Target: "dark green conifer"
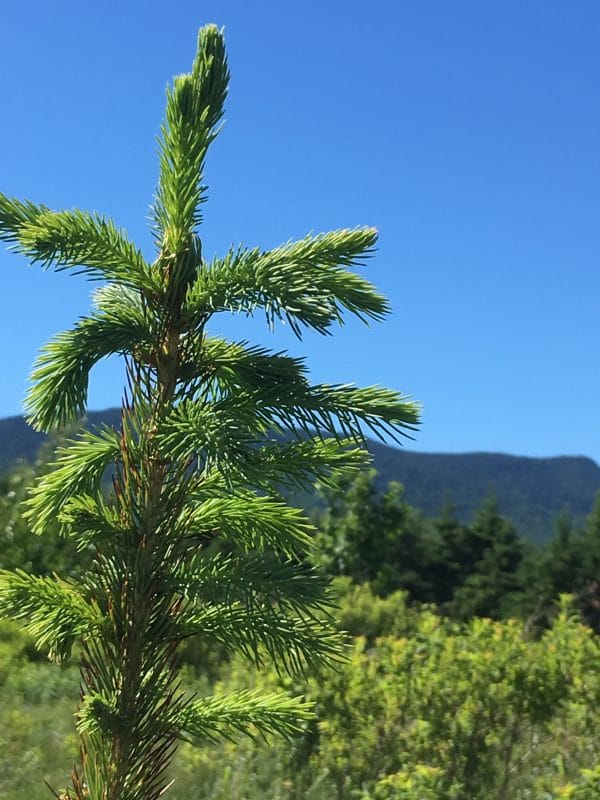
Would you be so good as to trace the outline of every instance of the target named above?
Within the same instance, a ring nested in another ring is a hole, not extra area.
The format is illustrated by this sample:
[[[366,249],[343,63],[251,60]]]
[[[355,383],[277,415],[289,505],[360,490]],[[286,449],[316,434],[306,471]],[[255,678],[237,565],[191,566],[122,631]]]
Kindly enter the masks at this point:
[[[524,546],[513,525],[500,514],[496,500],[493,496],[487,496],[477,511],[469,528],[474,551],[477,553],[477,560],[472,563],[472,570],[465,578],[464,582],[455,590],[453,598],[449,606],[451,613],[465,619],[474,616],[502,618],[511,607],[516,595],[522,588],[519,571],[524,555]]]
[[[331,574],[348,576],[357,583],[369,582],[375,592],[383,596],[402,589],[408,591],[413,599],[421,601],[432,601],[434,589],[431,578],[432,542],[431,529],[423,515],[406,501],[402,484],[391,481],[384,492],[377,492],[374,469],[348,478],[334,490],[324,487],[323,494],[330,505],[321,522],[318,538],[318,560]]]

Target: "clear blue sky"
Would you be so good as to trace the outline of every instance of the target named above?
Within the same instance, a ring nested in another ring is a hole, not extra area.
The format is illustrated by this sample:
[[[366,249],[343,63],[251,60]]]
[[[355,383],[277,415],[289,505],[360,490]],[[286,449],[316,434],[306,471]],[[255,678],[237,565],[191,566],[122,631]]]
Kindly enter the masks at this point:
[[[382,383],[412,395],[424,403],[423,427],[412,448],[430,451],[501,451],[529,455],[586,454],[600,462],[600,8],[598,0],[404,1],[313,0],[300,2],[109,0],[92,3],[34,0],[3,5],[0,39],[0,191],[58,207],[81,206],[110,214],[146,248],[151,242],[144,223],[156,180],[155,138],[162,116],[165,86],[175,72],[188,71],[199,26],[209,21],[225,26],[232,74],[226,126],[209,157],[210,205],[206,206],[205,253],[222,252],[233,242],[271,246],[309,232],[368,223],[380,229],[380,249],[368,268],[369,277],[390,296],[395,313],[385,324],[369,329],[351,323],[328,339],[308,336],[300,345],[281,328],[271,337],[254,323],[223,321],[222,330],[308,355],[315,381]],[[3,383],[0,416],[18,413],[36,348],[87,310],[91,283],[26,267],[21,258],[1,251],[0,321]],[[99,368],[91,383],[91,408],[118,404],[121,394],[121,369],[110,363]]]

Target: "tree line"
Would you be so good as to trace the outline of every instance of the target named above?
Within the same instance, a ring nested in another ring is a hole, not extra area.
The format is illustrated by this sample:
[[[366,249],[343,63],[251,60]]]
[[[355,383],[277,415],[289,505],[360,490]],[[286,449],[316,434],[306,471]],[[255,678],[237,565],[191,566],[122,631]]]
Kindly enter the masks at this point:
[[[493,496],[485,499],[468,524],[458,520],[449,501],[436,517],[430,517],[406,501],[402,485],[392,481],[384,492],[377,490],[374,470],[368,470],[329,486],[318,487],[326,506],[313,514],[317,527],[316,550],[309,558],[329,575],[348,577],[356,584],[368,583],[374,593],[382,597],[404,590],[411,601],[434,605],[444,616],[464,621],[476,616],[498,619],[513,617],[529,620],[534,627],[546,625],[561,594],[572,594],[586,624],[600,632],[600,495],[582,527],[574,525],[566,511],[556,518],[554,534],[545,544],[534,544],[501,513]],[[35,466],[24,463],[0,474],[0,569],[22,569],[37,575],[63,574],[75,577],[87,567],[91,554],[60,534],[58,523],[50,524],[44,537],[32,535],[21,506],[35,475],[48,470],[48,448]]]
[[[475,616],[502,619],[513,617],[529,619],[534,626],[545,626],[559,596],[566,593],[573,594],[584,619],[594,630],[600,630],[600,495],[582,528],[575,526],[566,511],[556,518],[554,536],[543,544],[534,544],[501,514],[493,496],[487,496],[468,524],[457,520],[450,501],[436,517],[429,517],[407,502],[401,485],[392,481],[384,492],[377,491],[374,471],[367,471],[357,476],[341,481],[335,489],[321,487],[327,508],[319,514],[318,562],[329,574],[346,576],[358,583],[368,582],[375,592],[384,597],[395,591],[404,590],[412,600],[434,605],[445,615],[458,620],[467,620]]]

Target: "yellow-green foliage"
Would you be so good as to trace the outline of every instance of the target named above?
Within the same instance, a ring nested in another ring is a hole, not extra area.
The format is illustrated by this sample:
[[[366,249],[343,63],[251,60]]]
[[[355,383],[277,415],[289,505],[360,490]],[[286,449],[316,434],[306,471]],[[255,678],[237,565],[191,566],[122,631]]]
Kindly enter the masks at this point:
[[[551,800],[597,800],[600,796],[600,766],[597,766],[593,769],[582,769],[578,782],[569,783],[561,787]]]
[[[425,765],[417,764],[408,771],[402,771],[388,775],[377,782],[372,791],[364,794],[362,800],[397,800],[397,798],[419,798],[419,800],[452,800],[461,796],[455,788],[449,788],[445,786],[444,774],[441,769]]]
[[[205,754],[186,772],[186,786],[202,785],[201,796],[214,797],[268,795],[283,798],[361,798],[372,800],[490,800],[553,800],[561,797],[592,798],[600,773],[585,773],[600,761],[600,725],[596,717],[600,688],[600,650],[597,638],[572,615],[566,599],[551,628],[537,640],[530,639],[524,622],[477,619],[462,627],[439,617],[433,610],[407,608],[404,594],[375,599],[366,587],[347,587],[339,615],[345,624],[364,633],[354,639],[346,664],[307,685],[308,696],[317,702],[318,723],[308,729],[295,748],[244,744]],[[224,679],[228,689],[247,684],[248,672],[234,661]],[[258,678],[264,686],[275,686],[280,679],[272,672]]]
[[[183,745],[173,768],[179,778],[168,794],[174,800],[189,798],[269,800],[534,800],[596,800],[600,795],[600,647],[597,637],[579,622],[565,599],[550,629],[533,641],[524,622],[479,619],[462,626],[439,617],[432,609],[409,608],[402,593],[383,599],[374,597],[368,588],[341,583],[340,625],[354,632],[347,660],[337,671],[329,671],[306,683],[268,671],[255,674],[242,660],[223,664],[216,692],[258,687],[266,691],[283,686],[294,694],[302,690],[317,704],[318,722],[310,723],[294,745],[250,739],[197,749]],[[0,630],[0,748],[1,797],[11,800],[42,800],[46,795],[40,778],[58,783],[65,778],[55,773],[55,765],[74,757],[71,713],[78,689],[75,671],[51,672],[46,665],[24,660],[27,641],[12,627]],[[207,691],[206,678],[196,678],[191,667],[183,674],[186,685],[204,695]]]
[[[0,625],[0,797],[4,800],[47,800],[51,795],[42,781],[43,776],[53,785],[64,785],[66,779],[65,768],[76,756],[75,730],[72,716],[78,694],[79,680],[76,668],[58,670],[48,663],[27,661],[26,654],[34,649],[31,642],[13,623],[2,621]]]

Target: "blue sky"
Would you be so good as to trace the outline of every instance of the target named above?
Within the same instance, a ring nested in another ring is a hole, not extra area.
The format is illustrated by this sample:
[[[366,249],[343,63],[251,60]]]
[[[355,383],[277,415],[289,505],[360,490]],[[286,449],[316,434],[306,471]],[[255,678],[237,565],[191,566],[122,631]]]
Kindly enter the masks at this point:
[[[145,218],[156,180],[155,138],[162,116],[165,87],[174,73],[188,71],[199,26],[209,21],[225,26],[232,76],[226,126],[209,156],[207,176],[211,188],[203,232],[205,255],[223,251],[236,242],[267,247],[312,232],[369,223],[380,230],[380,248],[366,271],[389,296],[395,312],[385,324],[370,329],[352,322],[327,339],[309,335],[299,344],[281,327],[271,336],[256,321],[222,319],[219,328],[236,338],[250,338],[307,356],[315,381],[381,383],[412,395],[424,403],[423,426],[411,448],[428,451],[500,451],[528,455],[585,454],[600,462],[600,48],[599,2],[420,0],[266,2],[108,1],[93,3],[35,0],[3,7],[0,37],[0,191],[58,207],[79,206],[111,214],[145,249],[151,246]],[[3,384],[0,417],[18,413],[36,348],[88,309],[91,283],[26,267],[21,257],[2,251],[0,309]],[[123,375],[118,364],[106,363],[91,377],[90,406],[97,409],[119,403]]]

